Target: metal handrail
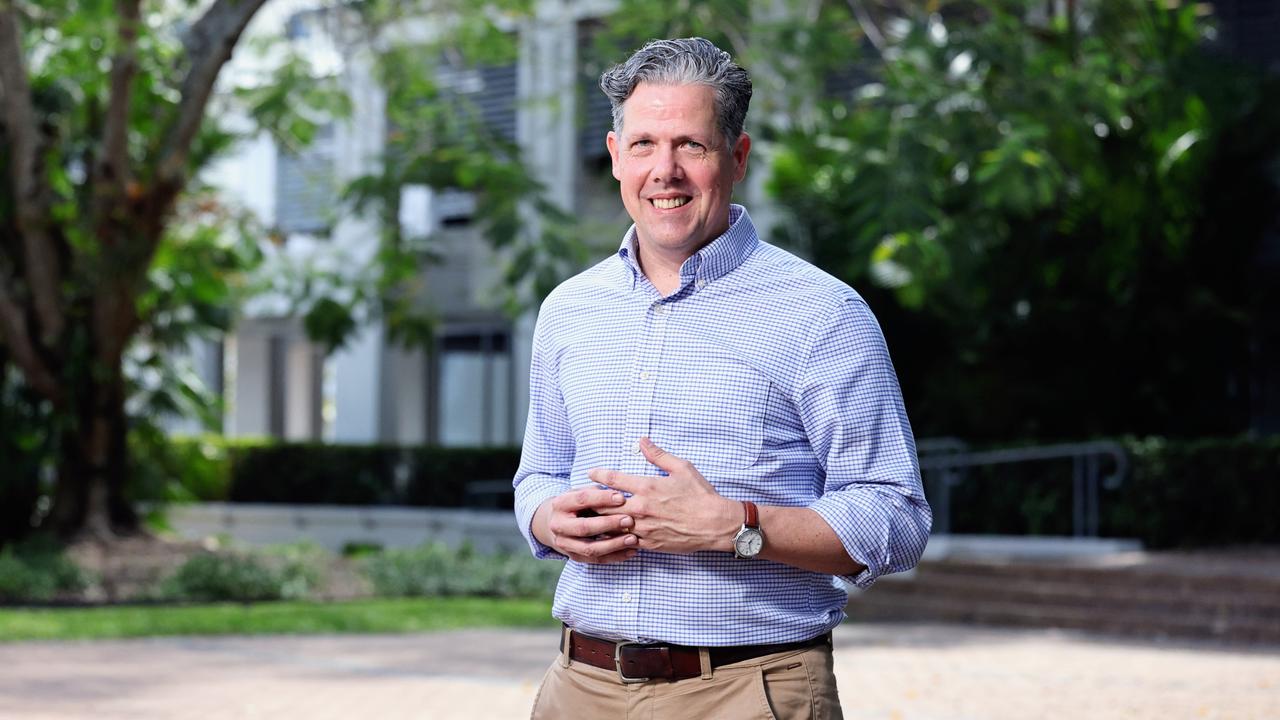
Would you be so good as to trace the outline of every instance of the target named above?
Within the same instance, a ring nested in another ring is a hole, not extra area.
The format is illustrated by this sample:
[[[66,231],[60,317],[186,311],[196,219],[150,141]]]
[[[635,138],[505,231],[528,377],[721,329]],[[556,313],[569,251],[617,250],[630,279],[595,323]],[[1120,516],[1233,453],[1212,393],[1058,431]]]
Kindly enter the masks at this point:
[[[922,439],[918,444],[921,471],[936,477],[936,497],[930,499],[934,510],[934,533],[945,534],[950,532],[950,488],[964,478],[960,470],[973,467],[1046,460],[1071,459],[1073,468],[1073,534],[1078,537],[1097,537],[1099,529],[1099,486],[1116,487],[1127,474],[1129,465],[1126,452],[1120,444],[1112,441],[1097,441],[970,452],[964,443],[952,438]],[[1111,458],[1114,470],[1104,477],[1100,476],[1100,461],[1104,458]]]

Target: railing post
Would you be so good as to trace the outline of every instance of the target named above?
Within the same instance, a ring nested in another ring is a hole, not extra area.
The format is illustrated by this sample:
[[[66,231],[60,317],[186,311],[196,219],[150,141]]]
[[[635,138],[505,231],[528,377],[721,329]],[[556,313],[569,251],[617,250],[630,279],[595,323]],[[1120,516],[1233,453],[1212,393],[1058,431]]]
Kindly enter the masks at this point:
[[[1087,532],[1090,537],[1097,537],[1099,532],[1099,455],[1095,452],[1091,452],[1087,457]]]
[[[1081,455],[1076,454],[1072,456],[1073,476],[1073,500],[1072,504],[1073,526],[1073,536],[1082,537],[1085,531],[1085,516],[1084,469]]]
[[[930,490],[929,501],[934,511],[934,532],[940,534],[951,532],[951,488],[962,476],[962,471],[970,467],[989,466],[1013,463],[1072,459],[1072,529],[1074,537],[1098,537],[1100,530],[1100,491],[1103,484],[1108,488],[1116,488],[1128,472],[1128,461],[1124,448],[1115,442],[1104,441],[970,452],[962,442],[946,438],[921,441],[918,446],[922,476],[931,482],[926,488]],[[1111,458],[1115,466],[1104,480],[1101,476],[1102,455]]]

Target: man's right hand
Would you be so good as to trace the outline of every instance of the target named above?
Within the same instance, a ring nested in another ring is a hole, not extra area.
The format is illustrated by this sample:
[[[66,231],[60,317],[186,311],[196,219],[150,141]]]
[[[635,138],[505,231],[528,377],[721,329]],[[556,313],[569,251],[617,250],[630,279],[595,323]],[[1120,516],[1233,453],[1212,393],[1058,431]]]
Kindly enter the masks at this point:
[[[544,502],[535,513],[532,524],[533,533],[539,541],[576,561],[591,563],[608,563],[625,561],[635,556],[638,539],[631,532],[635,521],[628,515],[590,515],[604,508],[615,508],[625,503],[625,496],[615,491],[596,488],[582,488],[567,492]]]

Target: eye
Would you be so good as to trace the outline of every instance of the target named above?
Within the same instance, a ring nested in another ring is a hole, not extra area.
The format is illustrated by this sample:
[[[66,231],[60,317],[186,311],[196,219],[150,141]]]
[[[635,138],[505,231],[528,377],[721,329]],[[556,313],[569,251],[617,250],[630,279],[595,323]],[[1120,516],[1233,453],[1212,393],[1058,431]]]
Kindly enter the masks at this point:
[[[705,150],[705,146],[698,142],[693,140],[688,140],[684,143],[687,148],[697,151],[701,151]]]
[[[637,140],[632,143],[630,147],[636,148],[647,147],[653,144],[651,140],[645,139],[640,139],[642,140]]]

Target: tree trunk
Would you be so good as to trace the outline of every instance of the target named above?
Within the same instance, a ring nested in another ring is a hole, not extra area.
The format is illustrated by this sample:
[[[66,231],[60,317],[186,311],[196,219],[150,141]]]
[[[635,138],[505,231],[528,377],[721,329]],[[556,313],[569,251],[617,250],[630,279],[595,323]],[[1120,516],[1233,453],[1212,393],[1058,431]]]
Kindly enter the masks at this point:
[[[124,408],[125,392],[119,360],[102,374],[89,372],[78,386],[79,392],[74,396],[71,420],[60,434],[56,492],[50,518],[52,528],[61,536],[71,540],[88,539],[106,541],[116,536],[136,534],[140,529],[139,517],[126,498],[125,492],[129,466],[127,447],[127,425]]]

